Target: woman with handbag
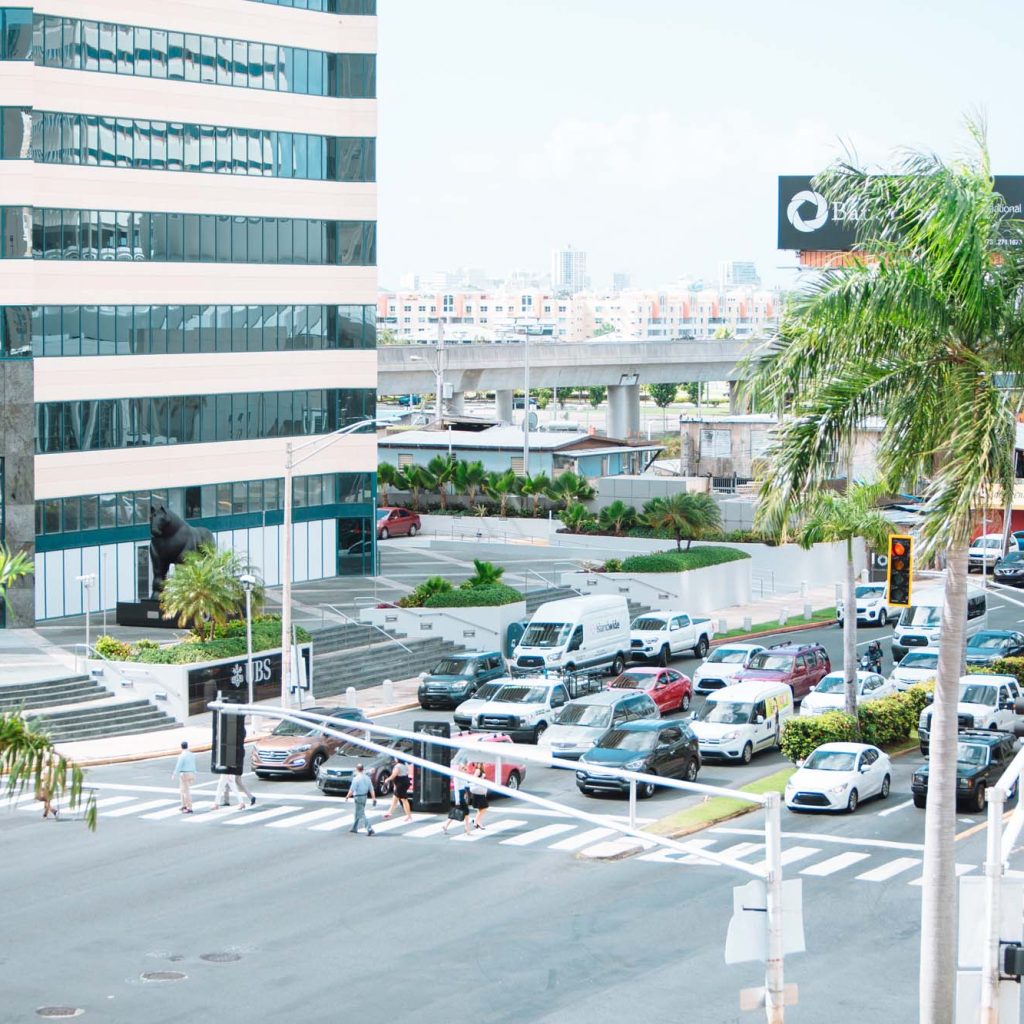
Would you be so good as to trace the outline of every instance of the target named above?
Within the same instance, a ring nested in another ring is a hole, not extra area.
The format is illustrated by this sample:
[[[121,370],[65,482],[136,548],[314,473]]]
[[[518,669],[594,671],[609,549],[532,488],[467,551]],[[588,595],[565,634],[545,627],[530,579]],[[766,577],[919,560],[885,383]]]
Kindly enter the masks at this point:
[[[449,811],[448,818],[442,829],[442,833],[447,833],[449,825],[454,821],[461,821],[464,825],[464,831],[468,835],[470,831],[469,810],[469,791],[465,784],[458,780],[453,780],[452,797],[452,806]],[[472,770],[472,766],[468,766],[468,770]]]
[[[404,761],[396,760],[387,780],[393,787],[393,794],[390,808],[382,817],[386,819],[391,817],[400,803],[405,813],[404,821],[408,822],[412,820],[411,806],[408,796],[410,784],[410,774],[409,767]]]
[[[473,772],[474,780],[470,783],[469,790],[473,807],[476,811],[474,827],[483,830],[483,819],[489,806],[488,790],[484,782],[486,776],[483,764],[477,763]]]

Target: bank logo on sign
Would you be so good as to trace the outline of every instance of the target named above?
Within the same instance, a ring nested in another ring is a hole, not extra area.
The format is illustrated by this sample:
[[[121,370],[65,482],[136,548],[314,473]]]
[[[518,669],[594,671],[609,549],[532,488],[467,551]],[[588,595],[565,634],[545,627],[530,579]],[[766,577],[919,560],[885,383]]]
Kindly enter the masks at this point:
[[[232,667],[231,674],[231,685],[239,689],[244,683],[244,671],[241,664],[237,664]]]
[[[792,226],[797,230],[806,233],[814,232],[822,227],[828,218],[828,203],[824,196],[817,192],[809,190],[802,190],[794,195],[790,201],[787,210],[787,217]],[[806,204],[813,204],[814,209],[813,216],[805,218],[803,210]]]

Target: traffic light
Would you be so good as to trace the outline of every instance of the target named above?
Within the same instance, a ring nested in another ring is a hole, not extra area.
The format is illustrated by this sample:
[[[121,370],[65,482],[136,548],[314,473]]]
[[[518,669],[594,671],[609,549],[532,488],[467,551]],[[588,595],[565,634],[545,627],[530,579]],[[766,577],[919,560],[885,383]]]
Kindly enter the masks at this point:
[[[889,539],[888,554],[887,579],[888,605],[898,607],[906,607],[911,604],[912,540],[911,536],[891,535]]]

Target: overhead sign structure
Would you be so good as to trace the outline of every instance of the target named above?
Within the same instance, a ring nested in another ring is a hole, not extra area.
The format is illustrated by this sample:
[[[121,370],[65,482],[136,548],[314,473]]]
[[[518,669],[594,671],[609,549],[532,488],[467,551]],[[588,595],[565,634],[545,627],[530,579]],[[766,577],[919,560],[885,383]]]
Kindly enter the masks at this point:
[[[812,176],[780,176],[778,180],[778,248],[788,250],[817,251],[849,251],[855,247],[858,223],[863,219],[864,211],[848,203],[831,201],[812,186]],[[1024,219],[1024,176],[1001,175],[994,178],[994,189],[1003,197],[1002,214],[1017,219]]]

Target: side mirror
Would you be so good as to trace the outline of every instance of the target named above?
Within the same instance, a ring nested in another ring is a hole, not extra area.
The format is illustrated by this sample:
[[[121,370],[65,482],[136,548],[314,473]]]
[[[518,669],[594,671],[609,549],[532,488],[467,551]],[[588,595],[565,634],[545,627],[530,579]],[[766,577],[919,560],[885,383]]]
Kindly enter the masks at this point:
[[[421,671],[418,676],[419,679],[422,680],[426,679],[429,673],[425,671]]]
[[[755,720],[755,724],[762,724],[766,721],[763,715],[757,715]]]
[[[859,771],[862,773],[866,773],[870,769],[870,765],[866,764],[861,764]]]
[[[688,722],[694,722],[700,720],[700,715],[699,711],[695,710],[685,719]]]
[[[926,704],[932,704],[934,701],[934,693],[926,693],[925,700]]]

